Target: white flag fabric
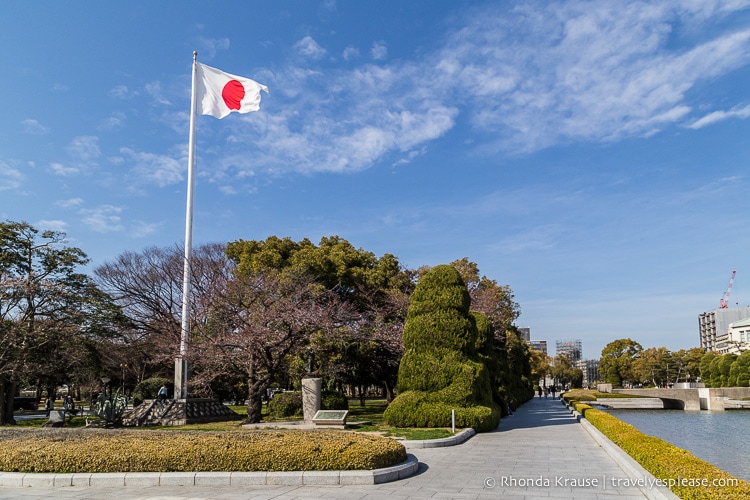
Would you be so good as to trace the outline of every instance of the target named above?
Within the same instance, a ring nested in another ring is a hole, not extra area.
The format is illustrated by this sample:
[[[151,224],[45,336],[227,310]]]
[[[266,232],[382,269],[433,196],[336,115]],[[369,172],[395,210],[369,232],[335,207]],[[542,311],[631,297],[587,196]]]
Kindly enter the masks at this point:
[[[196,62],[197,68],[197,80],[196,87],[198,110],[198,114],[213,116],[220,119],[228,115],[233,111],[245,113],[259,110],[261,97],[259,92],[262,90],[268,93],[267,87],[250,79],[229,74],[215,68]]]

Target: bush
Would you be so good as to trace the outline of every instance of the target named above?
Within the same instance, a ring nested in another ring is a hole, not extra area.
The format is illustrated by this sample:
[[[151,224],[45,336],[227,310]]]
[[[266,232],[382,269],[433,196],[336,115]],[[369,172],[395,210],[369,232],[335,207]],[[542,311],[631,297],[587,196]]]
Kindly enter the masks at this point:
[[[145,399],[156,399],[159,388],[164,385],[171,389],[174,382],[166,378],[154,377],[153,378],[145,379],[136,386],[133,392],[133,405],[136,406],[140,405]]]
[[[368,470],[392,466],[405,461],[407,457],[403,445],[389,438],[342,431],[252,431],[230,432],[112,431],[84,429],[62,429],[54,431],[14,432],[0,433],[0,470],[8,472],[95,473],[114,472],[233,471],[360,470]]]
[[[268,404],[269,417],[275,419],[279,419],[302,416],[303,413],[302,392],[283,392],[275,394]]]
[[[348,398],[343,393],[335,391],[322,391],[321,400],[321,409],[328,410],[349,410]]]
[[[399,394],[384,412],[384,418],[389,424],[399,427],[448,427],[451,422],[451,408],[456,410],[457,425],[474,428],[477,432],[492,430],[499,424],[501,409],[494,400],[489,371],[476,351],[477,342],[482,343],[476,317],[469,313],[470,300],[469,293],[458,271],[451,266],[441,265],[433,268],[421,278],[411,297],[404,327],[403,338],[405,352],[400,362],[397,387]],[[482,335],[489,335],[483,327]]]

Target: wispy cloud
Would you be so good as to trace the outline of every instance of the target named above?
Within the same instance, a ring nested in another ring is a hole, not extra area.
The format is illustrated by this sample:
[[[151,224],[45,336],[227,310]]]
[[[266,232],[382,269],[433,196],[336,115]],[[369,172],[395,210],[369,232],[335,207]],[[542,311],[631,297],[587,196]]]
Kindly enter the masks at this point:
[[[122,231],[124,228],[120,215],[123,208],[111,205],[102,205],[93,209],[83,209],[79,211],[82,216],[82,222],[96,232],[105,233]]]
[[[58,219],[54,220],[41,220],[36,223],[35,226],[41,229],[46,230],[65,232],[68,227],[68,222],[61,220]]]
[[[129,99],[139,96],[139,91],[129,89],[126,85],[118,85],[111,89],[109,93],[112,97],[119,99]]]
[[[310,36],[306,36],[297,42],[294,46],[295,49],[298,53],[307,58],[316,60],[324,57],[327,51],[323,48]]]
[[[476,134],[472,146],[488,155],[500,152],[519,154],[577,141],[611,142],[630,137],[647,137],[674,125],[698,128],[728,117],[745,118],[750,111],[749,106],[714,112],[697,121],[691,115],[705,104],[687,97],[696,87],[709,83],[750,62],[750,30],[728,28],[680,45],[673,42],[674,26],[716,24],[733,10],[747,7],[746,2],[705,2],[690,4],[667,2],[602,3],[588,0],[526,5],[467,10],[463,24],[445,35],[443,47],[418,60],[364,65],[334,72],[290,66],[268,74],[267,83],[285,93],[287,100],[271,114],[244,118],[242,127],[254,129],[232,137],[234,141],[246,148],[243,137],[259,137],[252,163],[236,166],[241,173],[246,169],[282,172],[292,168],[302,172],[360,170],[391,156],[395,165],[450,131],[461,114],[473,124]],[[294,45],[298,52],[314,62],[328,52],[309,35]],[[386,46],[377,41],[372,54],[377,59],[387,56]],[[352,58],[359,52],[349,47],[344,58]]]
[[[81,198],[71,198],[64,200],[60,200],[55,203],[58,206],[64,208],[74,208],[80,206],[85,201]]]
[[[150,183],[161,187],[182,181],[183,177],[184,163],[169,156],[143,152],[138,152],[128,148],[121,148],[120,152],[125,156],[126,161],[133,164],[131,171],[136,181],[143,184]]]
[[[750,117],[750,104],[743,107],[736,107],[728,111],[716,111],[712,112],[690,124],[688,128],[699,129],[712,124],[732,118],[744,119]]]
[[[24,127],[24,131],[28,134],[35,135],[44,135],[50,132],[48,128],[40,124],[37,120],[33,119],[26,119],[21,123]]]
[[[387,45],[382,40],[378,42],[374,43],[370,51],[371,56],[374,60],[378,61],[383,60],[387,58],[388,52]]]
[[[0,191],[6,190],[17,189],[20,187],[24,177],[20,170],[14,167],[9,163],[0,160]]]

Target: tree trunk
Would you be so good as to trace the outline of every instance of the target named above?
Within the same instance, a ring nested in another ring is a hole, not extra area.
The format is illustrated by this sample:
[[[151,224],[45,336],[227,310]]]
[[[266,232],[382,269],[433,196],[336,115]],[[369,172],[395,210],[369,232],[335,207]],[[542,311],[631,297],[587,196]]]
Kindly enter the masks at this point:
[[[384,392],[387,403],[391,403],[393,401],[394,397],[393,389],[390,385],[388,381],[387,380],[383,382],[383,384]]]
[[[263,393],[265,389],[262,384],[254,383],[248,383],[248,403],[247,407],[248,413],[247,419],[242,423],[259,423],[262,418],[262,409]]]
[[[16,383],[10,381],[4,377],[0,377],[0,426],[9,425],[15,425],[16,423],[13,413],[14,407],[13,400],[16,390]]]

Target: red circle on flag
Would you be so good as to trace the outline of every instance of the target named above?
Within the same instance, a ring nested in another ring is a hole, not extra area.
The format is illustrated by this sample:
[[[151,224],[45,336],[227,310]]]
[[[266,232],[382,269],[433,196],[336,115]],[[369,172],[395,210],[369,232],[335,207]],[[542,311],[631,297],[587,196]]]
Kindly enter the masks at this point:
[[[222,97],[225,103],[230,110],[240,110],[242,100],[245,96],[245,89],[241,82],[234,80],[230,80],[224,87],[222,91]]]

